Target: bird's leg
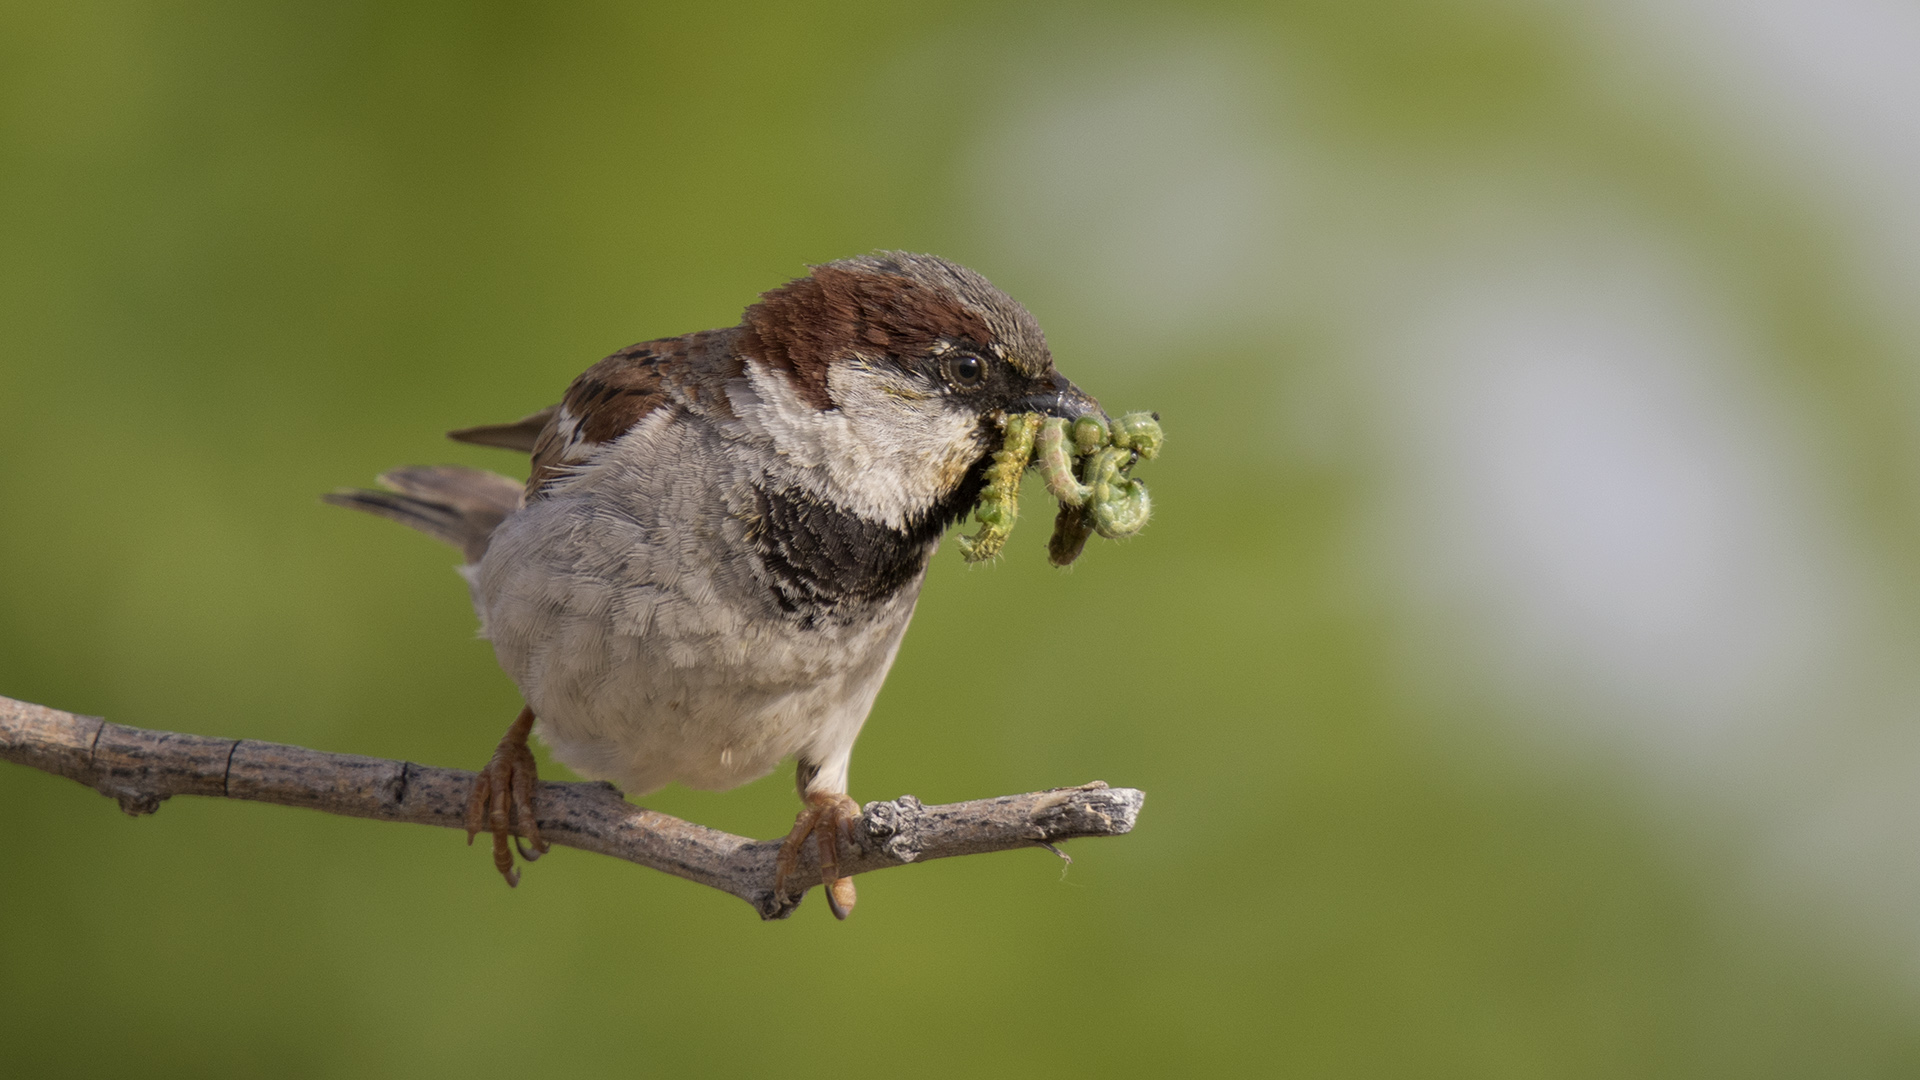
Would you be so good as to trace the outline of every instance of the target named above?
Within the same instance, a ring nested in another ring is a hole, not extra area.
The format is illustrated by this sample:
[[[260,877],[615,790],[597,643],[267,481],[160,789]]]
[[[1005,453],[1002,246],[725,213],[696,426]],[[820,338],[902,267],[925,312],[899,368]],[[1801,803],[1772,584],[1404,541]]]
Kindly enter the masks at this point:
[[[470,846],[479,831],[492,832],[494,864],[509,886],[516,886],[520,876],[513,863],[513,849],[517,847],[522,860],[533,862],[549,849],[549,844],[540,837],[533,809],[534,792],[538,780],[535,761],[527,742],[536,718],[528,705],[504,734],[487,766],[477,774],[468,802],[465,821]],[[531,846],[520,842],[523,836]]]
[[[844,921],[856,903],[856,891],[851,877],[839,875],[839,847],[842,841],[851,843],[851,825],[862,814],[859,805],[844,793],[816,791],[804,795],[807,808],[801,812],[778,854],[775,888],[776,896],[788,896],[788,880],[797,869],[803,846],[810,835],[814,838],[825,893],[834,916]]]

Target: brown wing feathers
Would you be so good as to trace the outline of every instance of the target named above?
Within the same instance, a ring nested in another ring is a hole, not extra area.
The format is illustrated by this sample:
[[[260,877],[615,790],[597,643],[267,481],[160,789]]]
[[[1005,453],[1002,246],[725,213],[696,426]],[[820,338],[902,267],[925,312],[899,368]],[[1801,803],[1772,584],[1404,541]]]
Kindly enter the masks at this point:
[[[584,463],[599,446],[617,438],[667,399],[657,367],[683,354],[685,346],[680,338],[634,345],[599,362],[576,379],[561,402],[509,424],[464,428],[448,434],[455,441],[531,453],[533,474],[526,485],[492,472],[452,465],[403,467],[383,474],[378,480],[392,490],[344,489],[322,496],[323,501],[395,520],[460,549],[469,564],[480,561],[493,530],[528,499],[538,497],[543,485],[570,466]]]
[[[601,446],[618,438],[667,400],[659,366],[684,356],[685,339],[667,339],[636,344],[601,360],[574,380],[532,447],[532,469],[527,486],[527,499],[537,499],[550,481],[563,474],[568,466],[583,464]]]

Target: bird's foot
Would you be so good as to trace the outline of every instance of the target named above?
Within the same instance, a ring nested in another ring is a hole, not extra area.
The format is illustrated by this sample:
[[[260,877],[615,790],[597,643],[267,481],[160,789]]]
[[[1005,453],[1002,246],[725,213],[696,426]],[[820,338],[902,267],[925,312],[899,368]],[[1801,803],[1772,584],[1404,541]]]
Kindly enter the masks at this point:
[[[839,849],[842,842],[851,843],[851,824],[861,816],[859,804],[843,793],[815,792],[805,796],[807,807],[797,818],[778,855],[775,888],[776,896],[789,896],[788,883],[797,868],[804,845],[810,836],[814,838],[825,893],[830,907],[837,919],[845,920],[856,903],[856,891],[851,877],[839,876]]]
[[[536,764],[528,743],[535,717],[527,706],[506,732],[487,766],[477,774],[467,806],[465,824],[470,846],[479,831],[492,832],[494,864],[509,886],[516,886],[520,876],[514,865],[513,852],[516,847],[523,861],[533,862],[551,847],[540,837],[532,803],[538,779]]]

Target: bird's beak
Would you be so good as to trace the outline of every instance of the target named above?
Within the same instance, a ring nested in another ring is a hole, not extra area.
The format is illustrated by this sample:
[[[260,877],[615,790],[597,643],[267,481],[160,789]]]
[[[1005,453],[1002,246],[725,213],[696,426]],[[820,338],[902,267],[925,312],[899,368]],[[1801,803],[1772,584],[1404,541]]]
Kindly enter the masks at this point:
[[[1025,411],[1072,420],[1088,414],[1107,419],[1098,402],[1056,371],[1050,375],[1052,385],[1050,389],[1020,399],[1011,411]]]

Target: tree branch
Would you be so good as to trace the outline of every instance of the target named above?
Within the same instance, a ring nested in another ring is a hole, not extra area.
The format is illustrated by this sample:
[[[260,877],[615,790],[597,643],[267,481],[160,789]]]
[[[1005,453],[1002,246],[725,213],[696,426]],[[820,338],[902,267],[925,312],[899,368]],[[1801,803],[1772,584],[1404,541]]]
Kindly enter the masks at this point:
[[[258,801],[343,815],[462,829],[473,772],[268,743],[138,729],[0,696],[0,758],[69,778],[117,800],[128,815],[150,814],[173,795],[200,795]],[[850,875],[932,859],[1051,844],[1072,838],[1121,835],[1132,830],[1145,794],[1095,781],[1084,786],[927,807],[911,796],[867,804],[840,856],[841,873]],[[739,837],[635,806],[610,784],[541,782],[536,799],[538,829],[549,842],[621,858],[730,893],[751,905],[765,919],[786,918],[799,905],[801,895],[776,896],[773,887],[779,842]],[[810,844],[799,869],[799,880],[819,883],[820,873]]]

